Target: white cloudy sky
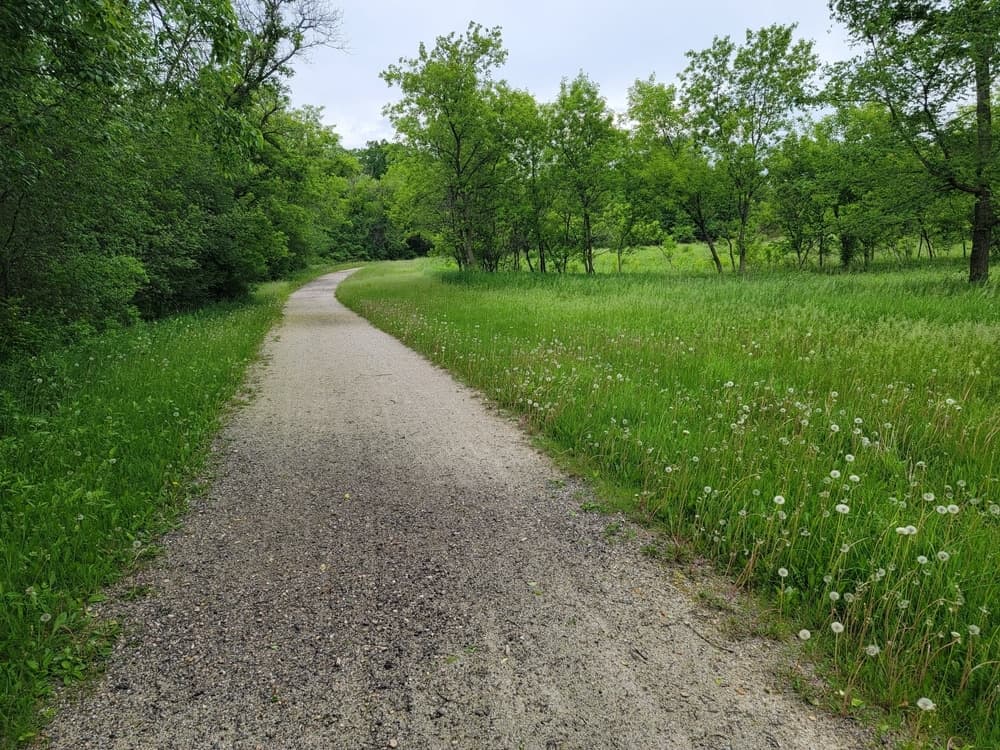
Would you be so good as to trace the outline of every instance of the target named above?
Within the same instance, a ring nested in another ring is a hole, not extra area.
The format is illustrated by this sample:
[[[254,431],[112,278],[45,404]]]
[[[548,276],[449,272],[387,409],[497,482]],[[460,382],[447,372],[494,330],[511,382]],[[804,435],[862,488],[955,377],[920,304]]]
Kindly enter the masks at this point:
[[[371,139],[392,138],[394,132],[380,110],[398,94],[379,78],[379,73],[401,57],[414,57],[421,40],[432,47],[437,36],[465,30],[472,19],[486,26],[501,25],[509,59],[499,77],[545,101],[555,98],[561,78],[575,76],[581,69],[597,82],[611,107],[622,110],[630,84],[655,72],[659,80],[672,81],[685,65],[684,51],[709,47],[714,36],[729,35],[740,41],[746,29],[777,23],[798,23],[798,35],[816,40],[818,54],[827,62],[848,56],[843,31],[830,20],[826,0],[620,0],[604,4],[589,0],[525,0],[448,2],[444,0],[328,0],[343,13],[342,33],[348,50],[314,49],[306,61],[300,61],[291,84],[294,105],[322,105],[326,122],[334,127],[347,147],[358,147]]]

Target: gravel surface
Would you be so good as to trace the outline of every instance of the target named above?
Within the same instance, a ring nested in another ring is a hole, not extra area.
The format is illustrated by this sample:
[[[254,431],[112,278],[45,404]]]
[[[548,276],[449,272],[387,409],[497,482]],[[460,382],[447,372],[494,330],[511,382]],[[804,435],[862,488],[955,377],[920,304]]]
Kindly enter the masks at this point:
[[[295,293],[255,375],[256,398],[233,415],[220,441],[217,478],[179,530],[164,539],[165,554],[119,588],[150,592],[134,601],[121,598],[103,612],[120,620],[124,632],[103,677],[84,693],[66,698],[46,737],[54,748],[685,748],[721,750],[860,748],[868,743],[855,724],[816,713],[778,685],[774,642],[729,639],[715,626],[716,613],[685,592],[686,573],[643,557],[633,533],[605,539],[609,518],[579,511],[584,492],[535,450],[513,424],[434,366],[341,306],[332,294],[343,272],[321,278]]]

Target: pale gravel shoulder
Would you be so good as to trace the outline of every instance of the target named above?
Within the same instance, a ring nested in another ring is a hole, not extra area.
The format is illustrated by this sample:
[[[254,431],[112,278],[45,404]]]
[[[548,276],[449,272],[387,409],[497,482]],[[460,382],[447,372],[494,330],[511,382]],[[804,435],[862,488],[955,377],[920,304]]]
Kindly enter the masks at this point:
[[[180,528],[164,539],[165,555],[126,584],[150,589],[151,595],[105,608],[123,623],[123,633],[104,675],[93,688],[65,700],[45,737],[52,748],[645,748],[850,750],[870,746],[870,737],[852,722],[815,712],[774,678],[780,647],[761,639],[730,639],[684,587],[682,569],[669,569],[639,554],[638,544],[607,541],[602,532],[609,518],[579,512],[582,490],[535,450],[510,420],[500,417],[473,392],[340,305],[332,293],[346,271],[319,278],[291,296],[283,323],[267,342],[252,401],[234,414],[224,431],[217,479]]]

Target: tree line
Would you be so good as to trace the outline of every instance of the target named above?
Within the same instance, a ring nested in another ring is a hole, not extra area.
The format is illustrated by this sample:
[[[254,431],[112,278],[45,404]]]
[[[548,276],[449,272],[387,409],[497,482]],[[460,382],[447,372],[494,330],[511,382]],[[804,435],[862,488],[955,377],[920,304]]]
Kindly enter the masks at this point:
[[[687,52],[688,64],[675,83],[640,78],[630,89],[628,111],[617,118],[586,74],[564,80],[554,102],[540,102],[495,76],[507,57],[500,30],[472,23],[464,34],[451,33],[383,71],[383,79],[401,92],[399,101],[386,108],[404,147],[395,150],[386,176],[408,187],[393,194],[406,225],[422,227],[463,268],[526,267],[540,272],[565,270],[573,258],[593,273],[595,247],[609,248],[619,259],[637,245],[698,241],[704,243],[716,269],[744,272],[752,258],[789,259],[798,266],[868,265],[878,253],[932,256],[960,245],[969,259],[969,280],[986,281],[991,253],[996,253],[994,189],[1000,163],[992,114],[997,81],[1000,4],[978,0],[931,0],[916,2],[833,0],[831,10],[857,43],[856,58],[822,68],[810,40],[796,40],[793,26],[776,25],[748,32],[741,42],[718,36],[706,50]]]
[[[318,259],[398,258],[437,252],[452,255],[462,268],[565,272],[576,261],[591,273],[598,247],[615,252],[619,266],[635,246],[702,241],[717,271],[743,271],[756,259],[820,266],[869,264],[877,253],[932,255],[960,246],[969,256],[970,280],[986,281],[995,242],[998,142],[993,121],[1000,13],[994,0],[832,0],[831,9],[860,45],[857,58],[822,69],[810,41],[796,40],[793,26],[771,26],[688,53],[688,66],[673,83],[639,78],[629,92],[629,110],[617,118],[586,74],[564,81],[554,102],[542,102],[496,77],[507,56],[500,30],[471,24],[465,33],[445,35],[382,73],[402,96],[386,110],[399,136],[349,152],[315,107],[291,108],[288,82],[302,53],[315,46],[340,44],[340,14],[320,0],[33,0],[0,4],[0,359],[93,331],[244,295],[254,282],[288,274]]]
[[[413,253],[390,224],[377,183],[313,108],[292,109],[287,87],[295,62],[311,47],[340,44],[340,14],[319,0],[28,0],[0,5],[0,359],[141,317],[152,318],[245,294],[253,282],[282,276],[319,258],[396,257]]]

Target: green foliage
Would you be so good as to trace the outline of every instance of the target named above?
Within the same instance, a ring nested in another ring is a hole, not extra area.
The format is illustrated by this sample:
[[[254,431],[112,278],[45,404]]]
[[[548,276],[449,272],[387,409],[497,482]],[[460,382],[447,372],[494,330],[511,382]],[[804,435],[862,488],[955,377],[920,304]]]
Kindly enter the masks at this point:
[[[711,47],[701,52],[688,52],[690,62],[684,74],[684,109],[690,115],[694,141],[709,158],[719,163],[729,178],[737,227],[736,242],[741,272],[745,269],[750,240],[748,230],[752,214],[761,200],[768,182],[765,165],[767,157],[790,127],[795,113],[812,99],[811,85],[819,65],[811,41],[793,41],[794,26],[775,26],[747,31],[744,46],[736,46],[728,37],[715,39]]]
[[[606,198],[611,189],[610,177],[614,174],[611,165],[620,152],[618,148],[620,132],[615,128],[613,115],[599,92],[598,86],[582,73],[571,81],[562,81],[559,95],[552,108],[551,123],[553,142],[556,155],[554,161],[554,179],[563,186],[569,203],[578,214],[582,225],[580,253],[587,273],[593,273],[594,239],[594,221],[604,207]]]
[[[1000,153],[992,122],[1000,64],[1000,47],[996,31],[1000,26],[1000,4],[978,0],[933,0],[917,3],[898,3],[891,0],[830,0],[833,17],[845,25],[856,42],[864,45],[865,53],[840,66],[835,88],[836,94],[851,101],[877,102],[889,110],[894,130],[931,177],[952,189],[975,197],[972,251],[970,255],[970,281],[985,281],[988,277],[990,251],[995,223],[994,192]]]
[[[39,350],[91,330],[131,321],[137,311],[150,318],[245,294],[253,282],[297,269],[330,251],[330,229],[339,223],[339,198],[349,189],[345,178],[359,169],[313,110],[289,111],[285,86],[292,62],[303,49],[332,40],[339,17],[308,0],[278,0],[241,4],[238,13],[228,0],[170,0],[149,4],[106,3],[93,0],[42,0],[4,5],[0,12],[0,49],[5,63],[0,74],[0,297],[5,338],[1,357]]]
[[[492,74],[507,59],[499,28],[486,29],[471,22],[464,36],[451,34],[437,38],[435,47],[429,51],[422,43],[416,58],[404,59],[384,71],[381,75],[390,86],[398,86],[402,94],[401,101],[385,109],[397,130],[413,148],[426,157],[424,168],[424,186],[444,208],[446,220],[439,226],[460,265],[469,268],[480,266],[496,269],[497,259],[490,230],[495,206],[493,198],[498,187],[495,170],[498,160],[498,100],[504,88],[493,81]]]
[[[998,746],[1000,627],[1000,586],[994,573],[1000,561],[1000,451],[996,401],[1000,386],[1000,312],[996,289],[964,286],[959,265],[952,263],[888,274],[827,275],[775,272],[743,279],[688,273],[602,276],[519,274],[463,275],[415,266],[366,268],[337,291],[343,301],[522,418],[580,466],[619,487],[635,511],[692,544],[740,581],[772,594],[796,632],[805,627],[837,666],[831,680],[844,690],[845,705],[856,698],[899,712],[926,733],[958,735],[978,747]],[[914,707],[921,696],[938,706],[932,717]]]

